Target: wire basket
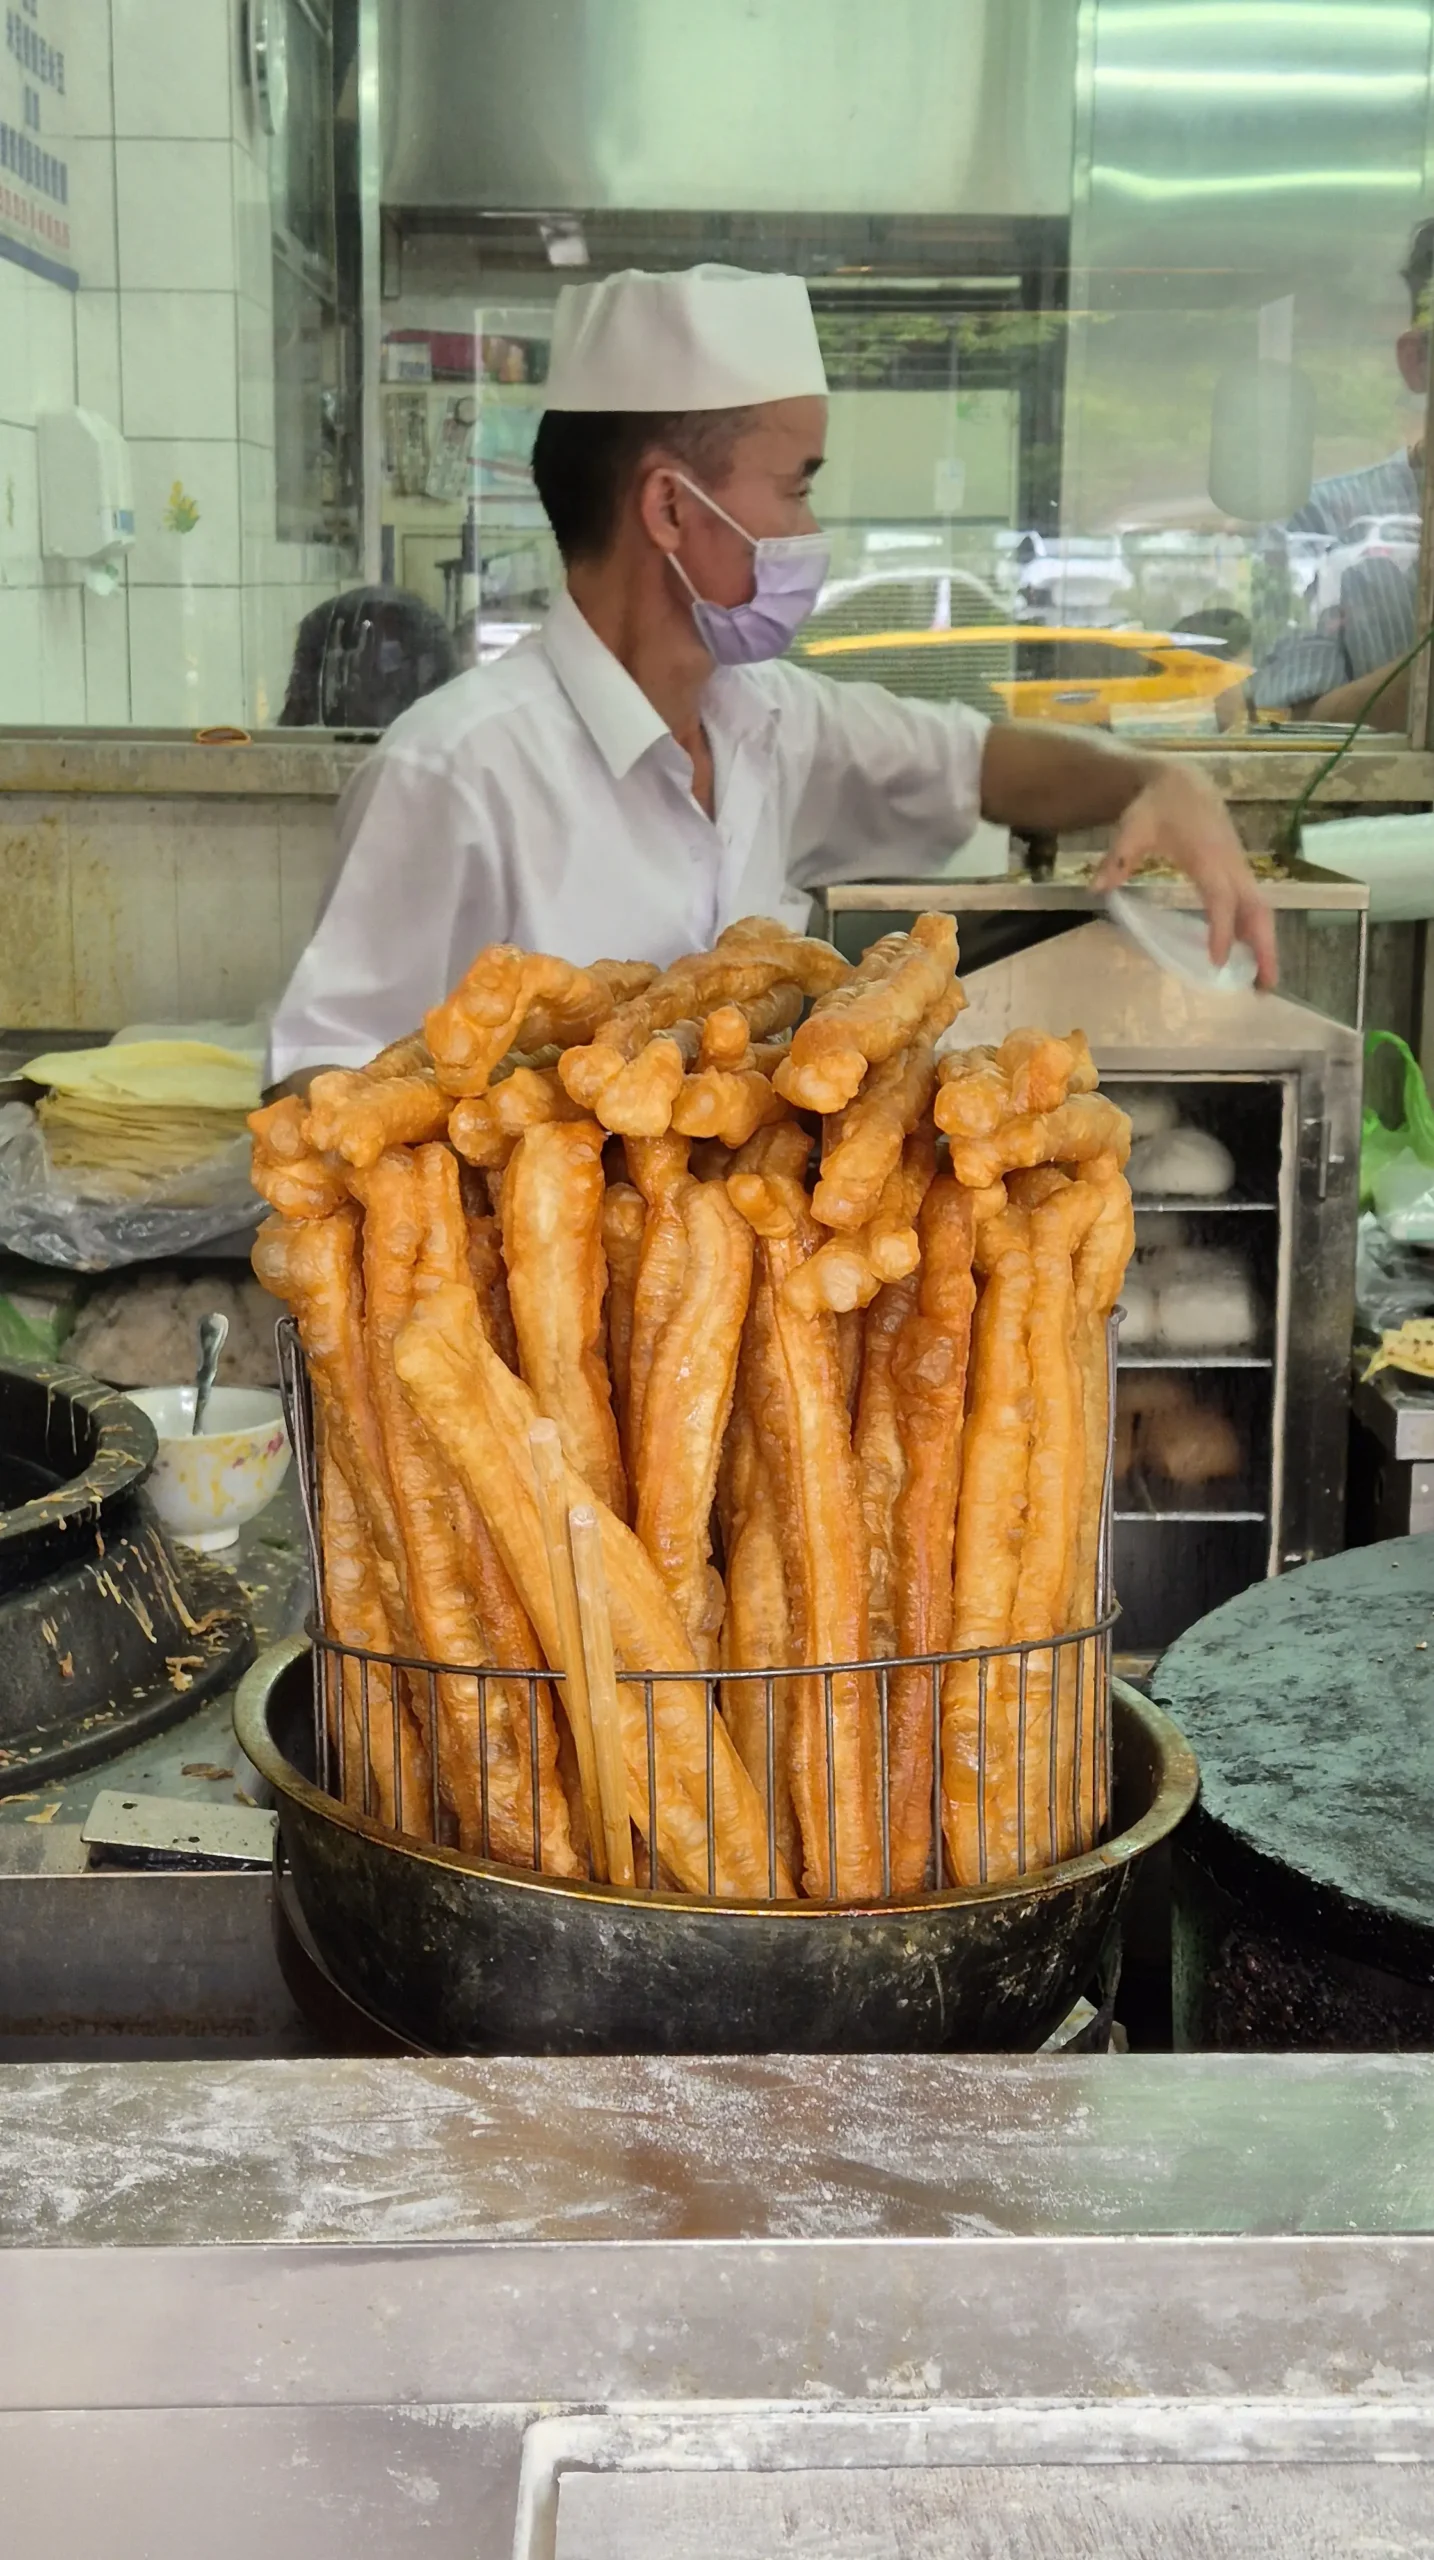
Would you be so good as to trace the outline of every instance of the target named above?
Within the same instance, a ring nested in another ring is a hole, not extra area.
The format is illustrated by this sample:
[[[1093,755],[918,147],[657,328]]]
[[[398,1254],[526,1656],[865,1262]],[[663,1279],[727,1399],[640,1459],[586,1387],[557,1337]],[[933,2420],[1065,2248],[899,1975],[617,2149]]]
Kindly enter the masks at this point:
[[[766,1811],[767,1899],[786,1910],[795,1907],[781,1892],[785,1718],[804,1683],[819,1689],[829,1889],[816,1902],[912,1902],[957,1888],[988,1888],[1040,1873],[1092,1848],[1108,1836],[1111,1802],[1112,1514],[1117,1319],[1107,1333],[1109,1423],[1096,1560],[1096,1610],[1091,1624],[1045,1641],[812,1666],[618,1674],[619,1690],[640,1705],[645,1730],[646,1842],[657,1841],[663,1689],[702,1687],[706,1722],[705,1797],[706,1898],[719,1907],[716,1791],[717,1727],[746,1726],[745,1762]],[[555,1869],[544,1855],[540,1741],[544,1694],[562,1696],[563,1675],[545,1668],[485,1668],[345,1645],[328,1629],[317,1444],[306,1365],[292,1318],[277,1325],[282,1400],[294,1450],[316,1596],[312,1635],[315,1776],[322,1791],[394,1834],[456,1845],[443,1782],[446,1722],[470,1703],[478,1769],[476,1822],[461,1847],[471,1859],[517,1875],[537,1873],[582,1894],[609,1889]],[[843,1891],[838,1791],[839,1733],[850,1698],[864,1694],[877,1716],[881,1893]],[[898,1873],[891,1744],[897,1727],[928,1777],[929,1845],[919,1881]],[[516,1743],[527,1786],[515,1842],[513,1801],[496,1804],[489,1745],[500,1719]],[[637,1893],[692,1908],[704,1899],[642,1852]],[[964,1691],[967,1741],[957,1773],[943,1747],[943,1702],[953,1680]],[[945,1834],[958,1798],[963,1848],[954,1865]]]

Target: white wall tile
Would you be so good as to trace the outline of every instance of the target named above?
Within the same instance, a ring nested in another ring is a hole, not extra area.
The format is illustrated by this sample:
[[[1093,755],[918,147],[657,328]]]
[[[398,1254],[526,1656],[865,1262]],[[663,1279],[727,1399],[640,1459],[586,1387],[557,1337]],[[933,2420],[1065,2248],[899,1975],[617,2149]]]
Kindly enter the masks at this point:
[[[75,1020],[80,1026],[113,1031],[130,1023],[183,1020],[178,958],[177,848],[193,820],[193,804],[94,799],[72,803],[69,828]]]
[[[130,690],[128,592],[123,582],[111,596],[99,597],[87,591],[81,597],[84,621],[87,718],[93,726],[124,726],[130,722]]]
[[[232,197],[233,155],[227,142],[169,141],[120,141],[116,147],[116,188],[118,208],[119,280],[124,289],[232,290],[235,282],[234,217]]]
[[[119,426],[122,413],[118,294],[112,291],[89,291],[82,288],[75,300],[77,404],[104,416],[112,425]]]
[[[238,585],[241,574],[238,449],[233,443],[130,439],[137,537],[128,558],[131,585],[173,584],[224,587]],[[185,531],[186,501],[198,512],[194,523]]]
[[[39,599],[36,587],[0,590],[0,725],[37,725],[43,717],[39,629]],[[12,926],[8,916],[4,933],[0,935],[0,953],[11,935]],[[5,830],[0,828],[0,850],[5,842]]]
[[[232,178],[235,227],[236,280],[239,291],[261,307],[271,308],[273,287],[273,224],[267,171],[239,144],[233,145]]]
[[[260,1007],[271,1008],[283,982],[280,922],[279,823],[274,803],[213,802],[180,837],[177,853],[178,961],[186,1009],[191,1018],[249,1019]]]
[[[38,276],[24,276],[28,348],[23,363],[19,399],[10,405],[21,423],[31,423],[41,411],[73,405],[75,393],[75,294]],[[6,371],[10,351],[6,342]]]
[[[110,10],[107,0],[81,0],[78,6],[71,5],[65,39],[65,102],[67,132],[74,137],[111,137],[114,130]]]
[[[38,589],[38,610],[42,718],[45,724],[83,727],[87,720],[82,594],[79,582],[56,580]]]
[[[252,444],[272,447],[275,440],[274,407],[274,333],[271,307],[240,297],[236,304],[239,381],[240,438]]]
[[[29,393],[29,305],[27,272],[17,264],[0,254],[0,420],[26,424],[33,420],[33,405]]]
[[[266,575],[276,548],[276,483],[275,458],[271,449],[261,444],[241,443],[239,447],[239,472],[242,531],[246,548],[255,543],[262,545]]]
[[[231,131],[231,58],[235,21],[230,0],[113,0],[115,132],[124,137],[227,138]]]
[[[209,724],[243,721],[244,699],[240,595],[238,589],[131,586],[129,596],[132,716],[137,725],[192,729]]]
[[[0,1021],[16,1027],[70,1027],[73,1022],[73,959],[67,807],[38,796],[6,802],[6,826],[0,830],[0,910],[6,926],[0,937]],[[0,617],[22,598],[0,596]]]
[[[116,262],[115,156],[113,142],[106,138],[75,139],[68,146],[71,233],[72,243],[70,261],[85,287],[98,289],[113,288],[118,280]]]
[[[295,620],[286,591],[272,585],[252,584],[245,589],[245,671],[249,721],[260,728],[278,724],[286,695],[294,642]]]
[[[234,438],[237,420],[234,299],[230,294],[123,290],[120,299],[121,354],[125,434],[132,437]]]
[[[0,587],[37,586],[41,577],[39,521],[37,441],[35,430],[0,426]]]

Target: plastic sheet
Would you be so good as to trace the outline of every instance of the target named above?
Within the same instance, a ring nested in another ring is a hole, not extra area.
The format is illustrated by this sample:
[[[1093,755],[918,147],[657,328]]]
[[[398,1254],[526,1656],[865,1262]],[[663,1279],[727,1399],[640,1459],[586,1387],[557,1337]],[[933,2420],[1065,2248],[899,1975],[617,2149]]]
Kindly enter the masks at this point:
[[[1367,1213],[1359,1218],[1356,1266],[1356,1312],[1360,1326],[1379,1336],[1412,1318],[1434,1314],[1434,1250],[1394,1238],[1376,1215]]]
[[[51,1164],[39,1123],[27,1104],[0,1105],[0,1248],[50,1266],[88,1271],[103,1271],[187,1252],[257,1224],[263,1209],[249,1182],[251,1146],[247,1135],[138,1197],[105,1190],[97,1176],[83,1190]]]

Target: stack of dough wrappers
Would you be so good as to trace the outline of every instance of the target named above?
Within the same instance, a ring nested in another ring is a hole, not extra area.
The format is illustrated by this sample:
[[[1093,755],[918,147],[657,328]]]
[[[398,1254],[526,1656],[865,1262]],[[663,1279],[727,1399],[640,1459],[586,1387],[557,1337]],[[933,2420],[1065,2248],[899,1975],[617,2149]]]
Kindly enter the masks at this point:
[[[56,1052],[29,1062],[25,1078],[47,1088],[36,1109],[51,1165],[72,1177],[74,1189],[96,1196],[138,1199],[240,1139],[260,1093],[256,1066],[244,1056],[204,1042],[177,1039],[129,1042],[75,1052]]]
[[[722,1897],[861,1899],[890,1891],[1006,1879],[1091,1845],[1106,1812],[1094,1756],[1094,1647],[921,1669],[909,1657],[1043,1642],[1093,1622],[1108,1425],[1106,1331],[1133,1241],[1125,1116],[1100,1093],[1085,1038],[1018,1031],[998,1049],[936,1049],[963,1007],[952,920],[928,914],[849,964],[830,946],[752,918],[666,971],[487,948],[413,1039],[253,1115],[255,1183],[275,1211],[255,1244],[256,1272],[295,1315],[315,1396],[328,1631],[338,1645],[491,1671],[564,1668],[528,1434],[540,1414],[560,1432],[569,1502],[596,1506],[609,1593],[638,1880],[705,1894],[711,1873]],[[488,1678],[482,1756],[476,1680],[369,1669],[364,1715],[352,1662],[341,1683],[349,1794],[422,1835],[437,1803],[441,1835],[467,1851],[573,1878],[591,1871],[560,1684]],[[714,1718],[703,1678],[744,1667],[788,1674],[767,1684],[723,1679]],[[655,1757],[649,1771],[641,1674],[655,1673]],[[809,1667],[875,1661],[893,1668],[823,1677]]]

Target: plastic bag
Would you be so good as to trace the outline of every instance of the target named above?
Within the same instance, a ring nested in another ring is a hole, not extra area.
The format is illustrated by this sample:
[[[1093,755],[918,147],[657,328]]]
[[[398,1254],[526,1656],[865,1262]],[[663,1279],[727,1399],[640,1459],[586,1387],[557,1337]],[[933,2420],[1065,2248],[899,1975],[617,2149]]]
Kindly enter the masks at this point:
[[[1371,1108],[1363,1113],[1360,1160],[1360,1207],[1378,1206],[1376,1186],[1381,1174],[1406,1154],[1428,1169],[1434,1169],[1434,1108],[1422,1070],[1409,1045],[1398,1034],[1377,1029],[1368,1035],[1365,1046],[1367,1056],[1383,1044],[1394,1048],[1404,1061],[1403,1104],[1403,1124],[1393,1129]],[[1407,1178],[1396,1184],[1393,1196],[1401,1201],[1412,1196]]]
[[[247,1133],[195,1166],[187,1167],[140,1198],[109,1195],[99,1188],[81,1191],[51,1164],[36,1115],[26,1104],[0,1104],[0,1247],[39,1263],[88,1271],[101,1271],[190,1251],[254,1226],[263,1212],[249,1181],[251,1145]]]
[[[1413,1318],[1434,1314],[1434,1252],[1393,1238],[1375,1214],[1363,1214],[1358,1223],[1355,1293],[1358,1325],[1378,1336]]]

